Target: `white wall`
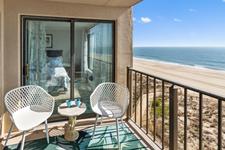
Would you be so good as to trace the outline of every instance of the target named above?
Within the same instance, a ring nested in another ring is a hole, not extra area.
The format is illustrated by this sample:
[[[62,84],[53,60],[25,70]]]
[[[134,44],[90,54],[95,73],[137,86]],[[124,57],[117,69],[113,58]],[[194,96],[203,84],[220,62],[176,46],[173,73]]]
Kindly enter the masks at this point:
[[[70,64],[70,29],[69,27],[64,29],[54,29],[54,27],[51,28],[47,27],[46,30],[46,34],[52,34],[53,36],[53,47],[51,48],[45,48],[48,50],[63,50],[63,63],[66,64]],[[75,62],[76,66],[75,70],[80,71],[82,71],[83,54],[84,48],[84,34],[85,30],[75,28]]]
[[[63,50],[63,60],[64,64],[67,63],[65,64],[70,64],[70,28],[69,28],[62,30],[63,29],[59,30],[55,30],[49,29],[46,30],[46,34],[52,34],[53,36],[53,47],[51,48],[45,48],[48,50]]]

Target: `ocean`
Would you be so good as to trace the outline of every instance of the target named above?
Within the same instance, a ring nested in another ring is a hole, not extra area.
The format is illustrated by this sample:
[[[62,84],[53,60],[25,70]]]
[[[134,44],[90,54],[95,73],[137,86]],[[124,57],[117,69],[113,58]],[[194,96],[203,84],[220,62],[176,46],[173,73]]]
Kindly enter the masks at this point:
[[[197,67],[213,69],[218,70],[225,70],[225,47],[175,47],[134,47],[133,52],[134,50],[134,57],[138,58],[147,59],[166,62],[179,64],[192,66]]]

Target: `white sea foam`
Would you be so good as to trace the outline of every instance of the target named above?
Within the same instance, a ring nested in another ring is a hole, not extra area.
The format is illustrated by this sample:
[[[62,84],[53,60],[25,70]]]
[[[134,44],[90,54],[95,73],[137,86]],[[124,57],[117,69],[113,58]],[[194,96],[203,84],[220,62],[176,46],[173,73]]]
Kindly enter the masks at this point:
[[[217,71],[215,72],[225,73],[225,70],[215,69],[209,68],[205,66],[197,65],[190,65],[178,63],[165,61],[153,59],[142,58],[136,57],[132,57],[137,60],[142,60],[151,62],[156,63],[165,64],[177,66],[190,68],[193,69],[193,68],[198,69],[210,71],[214,72]]]

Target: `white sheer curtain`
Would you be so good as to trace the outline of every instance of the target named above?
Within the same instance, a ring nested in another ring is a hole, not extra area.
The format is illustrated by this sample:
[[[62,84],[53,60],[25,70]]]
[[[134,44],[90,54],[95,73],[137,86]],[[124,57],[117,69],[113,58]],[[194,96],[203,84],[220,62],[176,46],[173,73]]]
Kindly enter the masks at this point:
[[[90,29],[91,40],[90,43],[90,52],[91,60],[89,61],[92,61],[91,65],[93,65],[93,70],[92,68],[94,79],[95,85],[99,85],[98,84],[103,82],[112,81],[112,58],[113,52],[112,47],[113,49],[112,36],[112,24],[108,23],[99,23],[94,27]]]
[[[28,24],[28,43],[27,47],[28,49],[28,65],[29,73],[28,84],[34,84],[42,86],[44,89],[45,87],[44,86],[46,82],[47,78],[46,56],[46,36],[45,25],[43,22],[37,21],[29,21]]]

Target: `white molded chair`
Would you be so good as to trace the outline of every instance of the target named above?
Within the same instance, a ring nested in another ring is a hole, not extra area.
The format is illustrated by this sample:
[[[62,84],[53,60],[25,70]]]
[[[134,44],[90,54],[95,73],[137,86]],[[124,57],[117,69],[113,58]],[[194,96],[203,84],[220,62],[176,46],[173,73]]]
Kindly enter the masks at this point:
[[[116,123],[117,137],[119,148],[120,146],[119,134],[118,127],[118,119],[120,118],[122,123],[122,118],[126,111],[129,104],[129,93],[128,89],[124,86],[117,83],[105,82],[107,83],[102,83],[98,85],[91,95],[90,98],[90,102],[93,112],[97,113],[96,114],[96,119],[93,132],[92,139],[94,136],[99,114],[101,117],[111,117],[116,119]]]
[[[12,90],[8,92],[5,96],[5,103],[6,107],[10,114],[10,117],[12,121],[12,124],[9,130],[5,143],[5,147],[6,145],[14,124],[19,130],[23,132],[21,147],[20,149],[22,150],[24,146],[25,138],[25,132],[28,131],[44,122],[45,122],[45,126],[47,141],[49,143],[48,129],[47,124],[47,120],[52,114],[54,109],[54,105],[55,103],[54,98],[50,95],[42,88],[38,86],[34,85],[30,85],[28,86],[23,86]]]

